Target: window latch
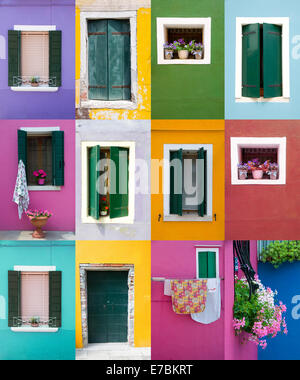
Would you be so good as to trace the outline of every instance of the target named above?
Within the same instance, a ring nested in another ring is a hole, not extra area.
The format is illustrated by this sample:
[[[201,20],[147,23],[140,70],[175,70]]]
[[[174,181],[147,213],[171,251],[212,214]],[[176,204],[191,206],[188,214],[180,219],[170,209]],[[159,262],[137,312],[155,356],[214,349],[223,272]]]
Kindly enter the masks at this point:
[[[214,214],[214,220],[217,221],[217,214]]]
[[[162,215],[160,213],[158,217],[158,222],[160,222],[162,218]]]

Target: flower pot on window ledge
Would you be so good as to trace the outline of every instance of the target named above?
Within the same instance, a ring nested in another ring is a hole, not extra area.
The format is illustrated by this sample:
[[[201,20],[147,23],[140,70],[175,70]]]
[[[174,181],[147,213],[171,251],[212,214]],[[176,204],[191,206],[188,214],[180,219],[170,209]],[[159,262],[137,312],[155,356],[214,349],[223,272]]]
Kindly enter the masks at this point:
[[[253,179],[259,180],[263,178],[263,172],[264,174],[263,170],[253,170],[252,173]]]
[[[167,49],[165,49],[165,59],[167,60],[169,60],[173,59],[173,50]]]
[[[39,83],[33,82],[31,82],[31,86],[34,87],[39,87]]]
[[[271,171],[270,174],[270,180],[277,180],[277,176],[278,174],[277,173],[279,172],[275,171]]]
[[[178,50],[178,55],[179,59],[186,60],[184,59],[188,59],[189,55],[189,51],[187,50]]]
[[[45,179],[41,178],[39,178],[38,181],[38,185],[43,186],[45,183]]]
[[[239,179],[241,180],[245,180],[247,179],[248,171],[246,170],[239,170]]]
[[[107,216],[108,215],[108,211],[100,211],[100,215],[103,216]]]
[[[200,60],[203,59],[203,50],[197,50],[194,52],[194,56],[196,60]]]
[[[49,217],[45,216],[39,217],[33,217],[29,216],[29,219],[32,225],[36,228],[32,235],[32,237],[37,239],[41,239],[45,238],[45,234],[42,229],[47,223]]]

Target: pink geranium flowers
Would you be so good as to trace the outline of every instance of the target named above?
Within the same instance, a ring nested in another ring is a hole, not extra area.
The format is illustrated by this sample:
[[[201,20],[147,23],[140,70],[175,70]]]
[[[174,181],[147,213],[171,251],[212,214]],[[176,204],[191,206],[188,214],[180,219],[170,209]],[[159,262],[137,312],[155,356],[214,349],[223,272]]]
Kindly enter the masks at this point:
[[[43,170],[41,169],[37,171],[32,172],[34,173],[32,174],[38,179],[45,179],[47,177],[47,173]]]
[[[31,218],[48,217],[48,218],[52,216],[54,214],[47,210],[43,210],[33,209],[35,210],[29,209],[31,210],[26,211],[26,215]]]

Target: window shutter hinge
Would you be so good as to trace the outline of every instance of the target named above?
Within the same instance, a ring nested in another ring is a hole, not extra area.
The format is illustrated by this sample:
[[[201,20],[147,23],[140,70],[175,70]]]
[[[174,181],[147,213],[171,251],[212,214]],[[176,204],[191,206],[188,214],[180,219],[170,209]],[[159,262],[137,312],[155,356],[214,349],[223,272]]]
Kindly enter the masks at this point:
[[[214,214],[214,220],[217,221],[217,214]]]
[[[160,213],[158,217],[158,222],[160,222],[162,218],[162,215]]]

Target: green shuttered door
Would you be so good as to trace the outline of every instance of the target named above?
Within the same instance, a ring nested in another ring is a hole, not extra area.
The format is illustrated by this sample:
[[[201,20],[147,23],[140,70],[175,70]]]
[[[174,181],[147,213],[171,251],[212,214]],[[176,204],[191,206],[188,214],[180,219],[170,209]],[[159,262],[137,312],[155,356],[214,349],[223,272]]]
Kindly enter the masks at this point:
[[[199,173],[196,174],[199,176],[201,189],[200,194],[204,196],[200,199],[200,203],[198,209],[198,215],[202,217],[207,214],[207,151],[205,151],[202,147],[198,152],[198,158],[199,160],[203,160],[203,165],[199,164]]]
[[[183,150],[181,149],[177,151],[170,152],[170,214],[174,214],[182,216],[182,204],[183,182]]]
[[[62,32],[60,31],[49,31],[49,75],[50,81],[49,86],[52,87],[60,87],[61,85],[61,70],[62,54],[61,49],[62,51]]]
[[[88,303],[88,343],[101,343],[124,342],[128,342],[128,272],[122,271],[106,271],[100,272],[94,271],[90,271],[87,275]]]
[[[61,312],[62,308],[61,304],[63,303],[61,302],[62,296],[62,272],[58,271],[52,271],[54,272],[49,272],[49,317],[54,319],[52,323],[49,324],[53,326],[51,327],[61,327],[62,323]]]
[[[279,97],[283,95],[282,90],[282,27],[277,25],[267,24],[263,24],[263,71],[264,93],[264,98]]]
[[[244,25],[242,31],[243,35],[242,44],[242,96],[247,97],[256,98],[260,98],[260,24],[252,24],[250,25]]]
[[[201,278],[216,278],[216,254],[217,253],[208,251],[209,252],[198,252],[198,277]]]
[[[21,283],[20,278],[21,278],[20,274],[22,273],[15,271],[8,271],[8,326],[10,327],[14,327],[14,323],[16,323],[16,322],[15,318],[17,318],[21,316],[21,299],[20,295]]]
[[[14,81],[14,77],[17,77],[21,75],[21,32],[19,31],[9,30],[8,33],[8,86],[17,86],[17,83],[16,78]]]
[[[62,131],[56,131],[52,132],[52,161],[53,169],[52,167],[53,173],[53,185],[56,186],[63,186],[64,184],[64,132]]]
[[[112,147],[110,149],[110,154],[111,164],[115,168],[111,167],[110,174],[110,218],[114,219],[120,217],[128,216],[129,211],[128,210],[129,198],[128,194],[129,188],[128,189],[129,166],[129,148]]]
[[[100,172],[98,167],[100,159],[100,146],[96,146],[89,149],[89,215],[98,220],[99,219],[100,207],[99,181],[98,180],[100,176]]]
[[[100,100],[131,100],[131,64],[130,41],[130,24],[129,20],[94,20],[88,22],[88,66],[89,88],[89,99]]]

